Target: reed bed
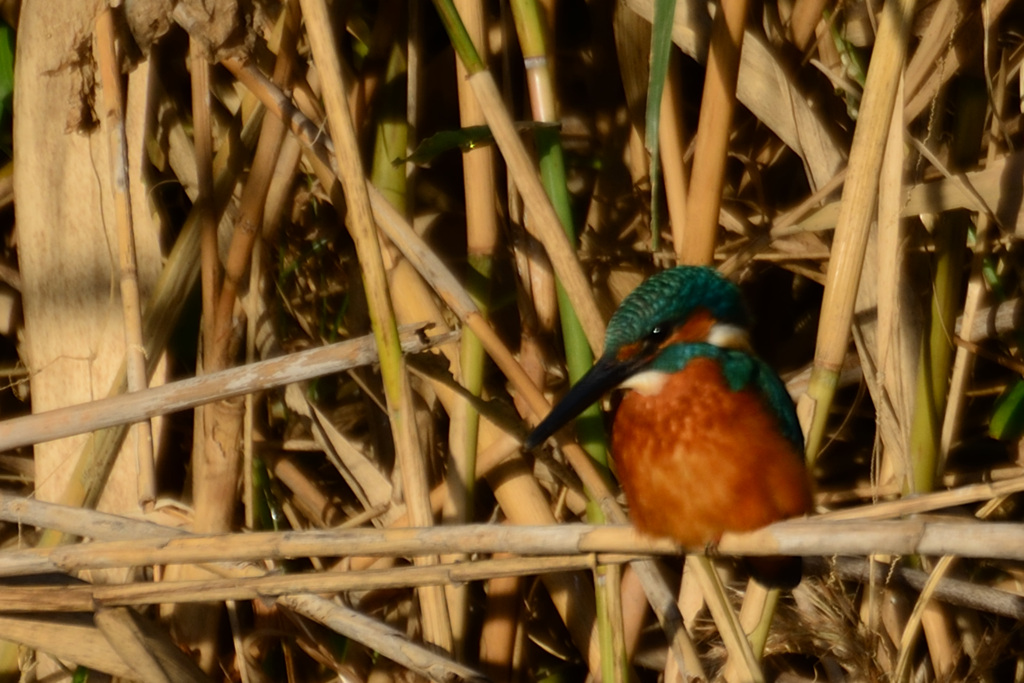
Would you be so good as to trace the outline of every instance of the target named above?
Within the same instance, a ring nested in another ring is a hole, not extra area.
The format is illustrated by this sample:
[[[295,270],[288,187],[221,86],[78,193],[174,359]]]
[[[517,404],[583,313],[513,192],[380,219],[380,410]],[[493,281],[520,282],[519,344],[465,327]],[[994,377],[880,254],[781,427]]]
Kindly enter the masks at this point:
[[[1024,555],[1020,301],[1023,278],[1017,236],[1024,192],[1021,11],[1006,0],[720,2],[634,0],[553,2],[254,0],[46,3],[0,3],[0,16],[17,35],[14,69],[13,123],[0,117],[13,159],[0,175],[4,241],[0,255],[0,350],[11,382],[0,395],[0,675],[4,680],[283,681],[697,681],[1024,681]],[[602,350],[605,323],[621,299],[647,276],[678,263],[713,264],[742,286],[752,313],[754,346],[785,378],[805,431],[817,512],[746,534],[726,534],[714,548],[682,548],[633,530],[607,448],[612,396],[544,447],[526,453],[522,439]],[[804,581],[781,595],[749,581],[736,556],[804,555]]]

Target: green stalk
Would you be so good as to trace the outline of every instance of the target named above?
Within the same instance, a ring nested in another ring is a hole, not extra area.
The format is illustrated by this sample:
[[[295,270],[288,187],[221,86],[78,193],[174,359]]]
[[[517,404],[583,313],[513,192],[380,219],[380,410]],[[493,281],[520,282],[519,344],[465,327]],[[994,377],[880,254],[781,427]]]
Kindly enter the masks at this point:
[[[406,156],[409,129],[405,113],[406,71],[406,60],[401,48],[396,44],[391,47],[380,104],[381,109],[376,132],[371,177],[373,183],[402,216],[407,213],[407,181],[405,164],[395,164],[394,160]]]
[[[541,127],[536,130],[536,143],[540,158],[540,169],[544,186],[567,235],[573,244],[577,244],[577,235],[573,224],[569,194],[567,190],[563,150],[557,128]],[[593,367],[594,358],[579,320],[563,287],[559,283],[557,290],[560,319],[568,373],[570,382],[574,384]],[[576,421],[577,432],[580,443],[590,456],[603,466],[608,467],[607,438],[599,404],[594,404],[584,411]],[[512,5],[529,4],[530,0]]]
[[[527,73],[534,119],[542,123],[558,123],[557,106],[547,54],[544,19],[538,6],[533,0],[519,0],[511,4],[524,59],[527,63]],[[560,132],[557,126],[540,126],[535,132],[542,183],[570,243],[576,245],[577,237],[573,221],[570,198],[567,187],[563,149],[560,143]],[[593,366],[594,358],[579,320],[564,289],[559,284],[557,291],[568,373],[571,382],[575,383]],[[577,429],[581,445],[600,465],[607,466],[607,441],[599,406],[595,404],[582,413],[577,420]]]
[[[479,412],[474,405],[468,404],[466,408],[463,439],[465,456],[464,475],[463,481],[465,501],[464,509],[466,521],[472,521],[474,513],[473,509],[476,475],[476,463],[479,429]],[[460,346],[460,364],[463,385],[470,394],[477,397],[481,396],[483,385],[483,371],[486,358],[486,353],[480,339],[470,330],[464,328]],[[490,308],[491,292],[491,282],[493,267],[493,254],[469,252],[467,256],[467,291],[483,316],[487,316]]]
[[[654,20],[652,29],[648,94],[645,118],[645,146],[650,156],[651,208],[651,247],[653,252],[657,252],[660,248],[661,206],[661,177],[659,135],[662,100],[669,68],[669,60],[672,47],[672,31],[676,0],[656,0],[654,7]]]
[[[933,293],[928,334],[923,340],[919,359],[910,447],[912,477],[908,484],[912,493],[924,493],[933,490],[940,468],[941,422],[945,409],[954,350],[952,340],[956,317],[959,311],[968,231],[972,215],[965,209],[945,213],[936,220],[933,232],[935,247]],[[987,105],[987,95],[983,83],[970,81],[965,78],[955,83],[962,91],[958,97],[949,98],[955,105],[950,162],[951,171],[957,171],[972,163],[980,149]]]
[[[547,30],[542,10],[534,0],[514,0],[511,5],[526,69],[534,120],[543,123],[558,123],[557,103],[548,55]],[[535,133],[542,183],[570,244],[578,246],[566,178],[564,155],[558,126],[540,126]],[[601,674],[604,681],[628,680],[628,662],[616,659],[615,652],[625,652],[624,645],[616,648],[611,612],[608,568],[599,565],[594,570],[597,625],[601,656]],[[579,320],[561,283],[556,287],[569,380],[574,384],[593,366],[594,358]],[[599,404],[589,407],[577,420],[577,432],[581,445],[594,460],[607,468],[607,441]],[[597,504],[592,501],[587,505],[587,519],[593,523],[605,523],[605,517]]]

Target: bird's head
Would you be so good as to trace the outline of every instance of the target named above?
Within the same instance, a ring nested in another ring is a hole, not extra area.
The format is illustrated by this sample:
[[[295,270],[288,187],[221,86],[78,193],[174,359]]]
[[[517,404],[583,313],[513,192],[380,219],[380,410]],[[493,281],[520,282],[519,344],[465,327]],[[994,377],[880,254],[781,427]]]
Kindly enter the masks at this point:
[[[714,269],[708,267],[680,266],[651,277],[625,298],[608,325],[603,354],[590,371],[581,378],[530,435],[524,444],[528,449],[537,446],[607,392],[616,387],[630,388],[649,394],[657,394],[667,375],[682,369],[690,359],[699,355],[711,355],[725,349],[749,350],[747,314],[737,287]]]

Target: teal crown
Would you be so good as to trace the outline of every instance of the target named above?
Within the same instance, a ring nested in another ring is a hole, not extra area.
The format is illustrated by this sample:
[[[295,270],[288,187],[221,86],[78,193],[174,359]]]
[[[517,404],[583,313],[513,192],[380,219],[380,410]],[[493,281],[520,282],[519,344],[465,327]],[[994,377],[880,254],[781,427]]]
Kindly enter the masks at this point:
[[[626,297],[612,318],[607,329],[605,343],[605,354],[616,351],[623,346],[641,340],[657,326],[685,319],[696,309],[702,308],[708,311],[716,321],[747,328],[748,316],[737,287],[713,268],[702,266],[681,266],[655,274]]]

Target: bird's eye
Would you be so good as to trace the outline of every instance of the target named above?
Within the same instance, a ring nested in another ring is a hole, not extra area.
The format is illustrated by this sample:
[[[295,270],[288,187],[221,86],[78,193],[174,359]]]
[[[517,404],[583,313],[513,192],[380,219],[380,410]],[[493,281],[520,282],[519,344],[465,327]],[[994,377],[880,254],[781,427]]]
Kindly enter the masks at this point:
[[[647,340],[651,343],[657,345],[667,339],[672,329],[666,325],[657,325],[651,330],[647,336]]]

